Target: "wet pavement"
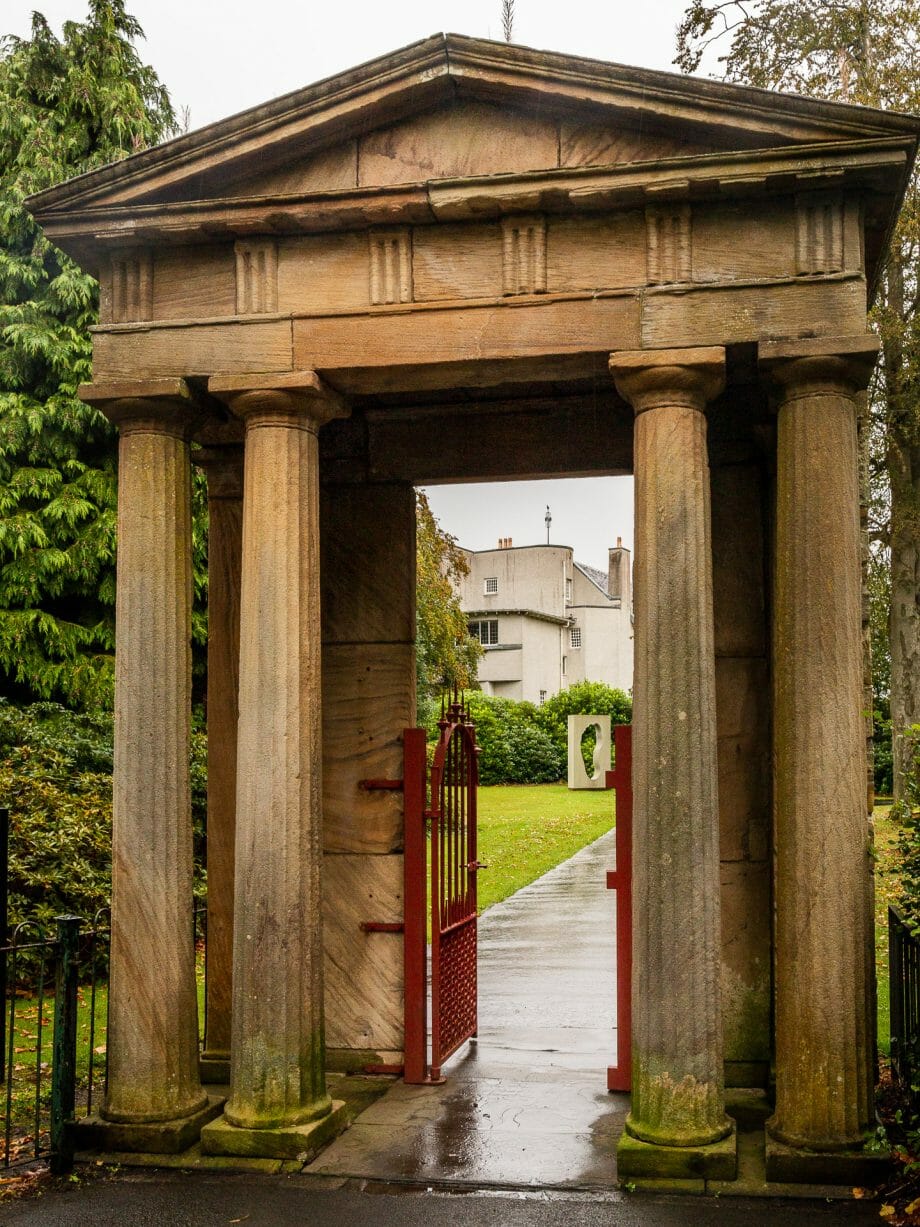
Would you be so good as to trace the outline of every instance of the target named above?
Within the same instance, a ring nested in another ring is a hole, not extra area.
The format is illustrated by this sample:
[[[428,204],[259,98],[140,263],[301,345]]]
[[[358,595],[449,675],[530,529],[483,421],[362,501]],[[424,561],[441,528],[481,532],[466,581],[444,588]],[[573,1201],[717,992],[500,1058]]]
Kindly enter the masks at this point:
[[[235,1175],[194,1172],[121,1172],[116,1178],[70,1184],[60,1180],[26,1202],[0,1204],[0,1221],[23,1227],[219,1227],[229,1223],[247,1227],[776,1227],[819,1227],[823,1224],[878,1224],[878,1206],[867,1203],[800,1203],[692,1197],[632,1197],[622,1193],[608,1194],[484,1191],[455,1194],[367,1184],[359,1186],[298,1176]]]
[[[616,1057],[615,896],[606,889],[605,873],[615,865],[614,835],[612,831],[533,884],[485,912],[479,927],[479,1036],[445,1065],[446,1085],[436,1087],[396,1085],[359,1117],[352,1128],[305,1169],[307,1173],[420,1183],[609,1190],[616,1184],[615,1146],[628,1106],[628,1097],[606,1091],[606,1068]]]

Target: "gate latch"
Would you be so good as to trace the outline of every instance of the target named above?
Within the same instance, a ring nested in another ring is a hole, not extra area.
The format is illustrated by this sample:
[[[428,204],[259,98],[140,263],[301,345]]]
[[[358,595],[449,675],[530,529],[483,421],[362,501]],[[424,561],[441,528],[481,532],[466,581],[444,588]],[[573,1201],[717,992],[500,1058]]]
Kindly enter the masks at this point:
[[[475,860],[467,863],[466,869],[471,872],[476,872],[480,870],[489,868],[489,864]]]

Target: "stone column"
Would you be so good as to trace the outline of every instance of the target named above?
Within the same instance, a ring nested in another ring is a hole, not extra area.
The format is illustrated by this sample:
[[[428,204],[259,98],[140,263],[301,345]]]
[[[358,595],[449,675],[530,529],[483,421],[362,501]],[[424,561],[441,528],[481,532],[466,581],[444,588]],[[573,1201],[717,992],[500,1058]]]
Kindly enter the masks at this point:
[[[859,1147],[870,1124],[870,1049],[867,1021],[867,881],[870,871],[866,809],[858,467],[855,395],[868,379],[876,355],[876,339],[859,337],[842,342],[824,340],[761,345],[761,361],[779,386],[773,663],[774,671],[775,987],[776,1112],[769,1123],[768,1172],[774,1179],[830,1180],[835,1170],[827,1157],[790,1154],[790,1149],[842,1153]],[[852,1169],[837,1163],[837,1174],[847,1183]]]
[[[102,1121],[86,1126],[108,1150],[182,1150],[194,1141],[204,1122],[219,1111],[219,1100],[210,1103],[199,1082],[196,978],[192,929],[192,835],[189,782],[191,595],[191,532],[189,435],[196,418],[187,387],[179,380],[81,388],[83,399],[99,405],[120,428],[118,486],[113,863],[111,950],[107,1048],[108,1074]]]
[[[202,448],[194,454],[194,462],[206,470],[208,487],[208,679],[207,683],[208,779],[207,846],[208,896],[205,1035],[201,1061],[202,1076],[206,1082],[227,1083],[230,1077],[230,1047],[236,795],[240,590],[242,539],[243,449],[239,444]]]
[[[719,838],[709,475],[705,409],[724,387],[723,348],[615,353],[609,362],[618,390],[636,411],[634,460],[636,523],[633,779],[634,794],[633,1047],[632,1106],[618,1152],[618,1170],[630,1174],[735,1176],[733,1125],[724,1112],[722,1029]],[[665,1166],[657,1147],[682,1148]]]
[[[321,865],[322,849],[318,431],[322,423],[345,409],[313,372],[211,379],[210,386],[246,424],[241,603],[231,1093],[223,1120],[208,1127],[201,1137],[205,1152],[290,1157],[309,1151],[337,1129],[342,1110],[334,1109],[326,1091],[324,1066]]]

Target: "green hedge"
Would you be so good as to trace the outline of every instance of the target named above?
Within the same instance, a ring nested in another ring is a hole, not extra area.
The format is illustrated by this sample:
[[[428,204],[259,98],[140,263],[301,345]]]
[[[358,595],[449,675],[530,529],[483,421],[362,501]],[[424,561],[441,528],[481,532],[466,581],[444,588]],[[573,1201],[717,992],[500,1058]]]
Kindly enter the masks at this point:
[[[613,723],[628,723],[631,718],[631,699],[626,693],[599,683],[583,682],[562,691],[539,707],[529,702],[489,696],[476,692],[468,693],[467,700],[476,728],[477,743],[480,747],[479,774],[481,784],[534,784],[556,782],[567,777],[567,717],[571,714],[610,714]],[[593,745],[586,744],[583,748],[586,764],[590,770]],[[437,737],[437,722],[431,721],[428,730],[430,740]]]

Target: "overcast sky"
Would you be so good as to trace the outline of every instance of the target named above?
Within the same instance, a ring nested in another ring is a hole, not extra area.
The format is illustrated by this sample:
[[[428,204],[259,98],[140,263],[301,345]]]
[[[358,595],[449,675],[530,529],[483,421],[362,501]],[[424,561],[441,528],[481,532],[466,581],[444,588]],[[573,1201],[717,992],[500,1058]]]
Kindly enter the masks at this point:
[[[127,0],[127,9],[139,20],[147,37],[140,51],[170,90],[176,108],[187,107],[191,128],[199,127],[443,30],[484,38],[501,38],[500,0],[392,0],[388,3],[314,3],[286,0]],[[470,549],[491,548],[500,536],[511,536],[516,546],[545,541],[545,504],[552,506],[552,542],[574,546],[578,560],[606,568],[607,548],[619,536],[632,545],[632,479],[599,478],[570,481],[442,487],[429,490],[432,506],[442,525]],[[515,0],[514,40],[527,46],[670,70],[677,26],[685,7],[684,0],[648,0],[628,4],[618,0]],[[86,0],[0,0],[0,33],[28,35],[33,8],[41,10],[57,31],[64,20],[85,20]]]

